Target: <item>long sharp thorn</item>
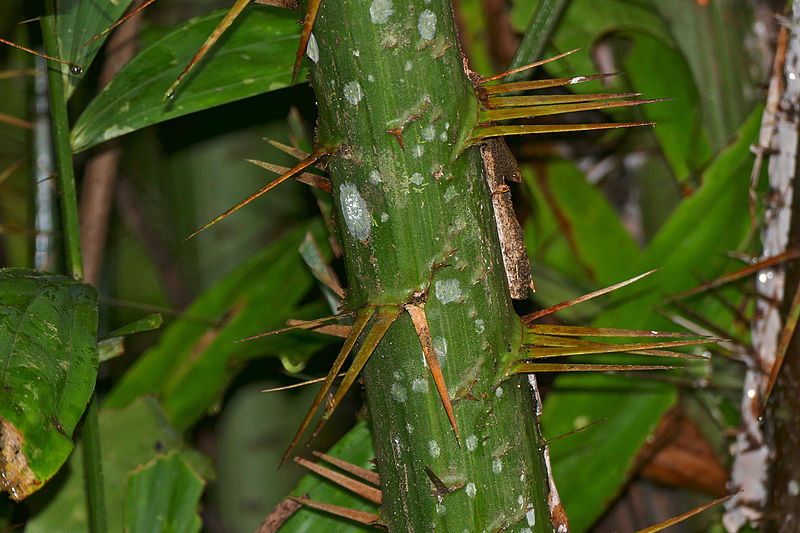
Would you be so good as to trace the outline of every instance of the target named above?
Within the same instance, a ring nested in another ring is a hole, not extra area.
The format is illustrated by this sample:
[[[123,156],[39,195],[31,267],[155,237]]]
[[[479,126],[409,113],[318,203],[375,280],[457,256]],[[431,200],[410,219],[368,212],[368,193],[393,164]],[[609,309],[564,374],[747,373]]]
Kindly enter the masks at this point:
[[[34,125],[32,122],[9,115],[0,112],[0,122],[19,127],[27,129],[33,129]]]
[[[99,39],[143,10],[157,0],[148,0],[121,18],[115,23],[104,30],[82,45],[78,50],[80,50]]]
[[[436,387],[459,446],[461,445],[459,433],[456,423],[449,393],[447,389],[438,359],[433,346],[433,342],[424,308],[422,305],[405,304],[405,308],[411,318],[424,353],[425,358],[434,380]]]
[[[615,93],[611,94],[573,94],[551,95],[537,95],[509,96],[505,97],[501,96],[489,97],[487,100],[487,107],[492,108],[533,106],[598,101],[605,100],[628,99],[637,97],[642,95],[642,93]]]
[[[761,402],[760,412],[763,413],[767,401],[773,389],[784,360],[787,350],[792,339],[800,316],[800,283],[797,288],[786,320],[780,336],[779,344],[776,350],[776,356],[771,368],[764,396]]]
[[[583,431],[608,420],[608,417],[604,417],[584,425],[566,433],[557,436],[551,439],[546,440],[541,446],[548,446],[553,443],[564,438]]]
[[[645,126],[654,126],[655,122],[634,122],[630,123],[610,123],[588,124],[527,124],[519,125],[515,124],[495,126],[484,126],[476,128],[473,132],[471,142],[475,144],[486,138],[514,135],[519,135],[572,132],[616,129]]]
[[[550,105],[542,105],[496,109],[490,109],[481,113],[483,119],[491,121],[497,121],[553,115],[566,113],[623,107],[628,107],[666,101],[667,99],[634,100],[618,100],[594,102],[574,103],[570,103]]]
[[[493,85],[483,87],[487,94],[498,94],[528,90],[535,90],[547,88],[557,87],[612,77],[620,73],[608,73],[585,76],[577,76],[566,78],[560,78],[539,80]]]
[[[306,172],[303,172],[296,175],[295,179],[300,182],[310,185],[330,194],[332,191],[332,186],[329,178]],[[262,161],[251,159],[246,159],[247,162],[255,165],[275,173],[281,175],[288,171],[290,168]]]
[[[593,343],[593,345],[570,347],[558,347],[530,348],[523,345],[522,350],[523,358],[540,358],[559,357],[573,355],[583,355],[613,353],[623,353],[655,349],[664,348],[671,348],[704,344],[714,342],[718,339],[703,339],[699,340],[673,341],[654,343],[640,343],[618,344],[613,345],[598,343]],[[682,354],[675,354],[674,357],[681,357]]]
[[[286,327],[275,330],[240,339],[234,342],[243,342],[277,334],[296,329],[310,329],[317,325],[353,314],[352,312],[346,312],[317,319],[305,321],[299,321]]]
[[[723,502],[730,498],[732,495],[728,495],[714,500],[704,505],[698,507],[688,512],[662,522],[653,526],[638,531],[635,533],[656,533],[690,518],[708,509],[713,506]]]
[[[45,59],[57,62],[69,66],[72,73],[75,74],[81,74],[83,71],[83,66],[78,64],[55,57],[41,53],[8,40],[0,38],[0,43],[2,43],[16,48],[28,53],[45,58]]]
[[[174,97],[176,89],[182,81],[193,69],[196,65],[205,55],[250,2],[252,0],[236,0],[235,4],[228,12],[222,20],[209,36],[200,48],[175,81],[165,93],[165,98],[170,99]]]
[[[376,486],[380,486],[380,479],[378,473],[358,466],[347,461],[316,451],[312,451],[313,455],[339,468],[364,480]]]
[[[346,338],[351,330],[352,326],[341,324],[330,324],[326,325],[300,325],[300,329],[306,329],[318,333],[342,338]],[[302,321],[291,319],[286,322],[290,326],[294,326],[304,321]]]
[[[340,473],[323,466],[299,457],[295,457],[294,461],[309,470],[318,474],[323,477],[352,492],[359,495],[372,502],[379,505],[382,503],[382,494],[380,489],[366,484],[348,477]]]
[[[587,352],[587,348],[596,348],[600,349],[609,347],[611,345],[594,341],[588,341],[571,337],[564,337],[545,335],[533,335],[525,334],[523,337],[523,343],[526,347],[544,346],[571,347],[580,352],[574,355],[596,352]],[[631,349],[624,352],[627,353],[665,357],[689,359],[708,359],[701,355],[686,354],[679,352],[673,352],[657,349]],[[547,353],[538,357],[559,357],[566,354],[556,354]],[[700,340],[694,339],[694,342],[712,342],[717,339],[710,338],[705,340]],[[675,345],[672,343],[664,343],[664,347],[670,347]],[[626,345],[617,345],[622,346],[634,347],[633,343]]]
[[[379,515],[349,508],[315,501],[302,497],[289,496],[290,499],[306,506],[310,507],[366,525],[380,525],[380,520]]]
[[[579,51],[582,48],[577,48],[546,59],[541,60],[495,75],[481,79],[479,83],[484,84],[499,79],[545,64],[552,62]]]
[[[264,137],[263,140],[267,141],[269,144],[283,152],[299,160],[302,160],[309,156],[310,154],[301,150],[274,140]]]
[[[296,55],[291,78],[291,85],[294,85],[297,73],[299,69],[302,58],[305,53],[306,49],[321,2],[321,0],[310,0],[307,12],[304,18],[299,46]]]
[[[290,445],[280,461],[280,465],[287,459],[299,441],[303,433],[310,422],[316,410],[324,398],[347,357],[353,348],[361,333],[374,313],[374,308],[363,308],[357,312],[353,328],[344,343],[321,387],[314,399]]]
[[[665,332],[645,330],[635,330],[611,328],[598,328],[573,326],[542,324],[532,324],[525,327],[531,333],[548,335],[565,336],[615,337],[649,337],[653,338],[688,337],[697,337],[696,334],[673,332]]]
[[[606,287],[561,303],[555,305],[539,311],[523,316],[522,321],[527,324],[538,318],[554,313],[569,307],[592,299],[603,295],[633,283],[656,272],[659,269],[655,269],[634,277],[620,283]]]
[[[304,381],[297,383],[289,385],[276,387],[267,389],[262,389],[261,392],[265,393],[282,391],[302,387],[323,381],[327,378],[321,377],[323,378],[318,378]],[[337,377],[341,377],[345,374],[337,374]]]
[[[692,295],[712,289],[750,275],[758,271],[775,265],[780,263],[800,257],[800,250],[796,249],[791,249],[782,253],[755,263],[694,288],[670,297],[664,301],[670,302],[685,298]]]
[[[616,372],[625,371],[673,370],[683,368],[679,366],[657,365],[635,365],[613,364],[591,364],[569,363],[517,363],[510,368],[506,373],[507,377],[517,374],[522,374],[550,372],[603,372],[614,371]]]
[[[186,238],[187,241],[198,234],[249,203],[278,185],[291,178],[326,155],[332,153],[331,149],[324,151],[316,152],[312,154],[307,158],[267,185],[263,187],[236,205],[215,218],[194,232]]]
[[[329,405],[310,437],[309,442],[313,440],[323,428],[333,412],[342,400],[371,356],[381,339],[400,313],[401,308],[383,308],[377,310],[374,322],[364,341]]]

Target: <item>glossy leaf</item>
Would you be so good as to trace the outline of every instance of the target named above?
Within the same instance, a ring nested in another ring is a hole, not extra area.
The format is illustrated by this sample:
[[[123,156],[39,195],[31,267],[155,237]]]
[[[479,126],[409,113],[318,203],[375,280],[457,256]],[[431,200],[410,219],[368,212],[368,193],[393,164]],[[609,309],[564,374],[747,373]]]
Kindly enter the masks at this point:
[[[680,53],[663,41],[645,33],[632,34],[633,46],[624,59],[625,71],[633,87],[649,97],[668,96],[670,101],[641,107],[641,111],[647,118],[659,124],[653,131],[676,180],[682,182],[694,176],[694,172],[704,164],[711,155],[703,124],[699,94],[686,61]],[[654,57],[658,58],[657,62],[652,61]]]
[[[220,11],[195,18],[176,28],[136,55],[89,105],[78,119],[72,131],[72,148],[78,152],[104,141],[165,120],[288,86],[290,80],[294,53],[300,35],[295,13],[256,4],[247,8],[214,49],[210,51],[177,91],[173,99],[165,100],[164,93],[223,17],[226,11]]]
[[[164,458],[160,457],[145,467],[134,472],[129,476],[125,504],[125,531],[129,533],[190,533],[200,531],[201,521],[197,511],[199,500],[204,488],[204,480],[186,464],[179,454]]]
[[[59,470],[73,448],[72,435],[93,391],[98,367],[97,344],[97,298],[94,289],[64,276],[53,275],[28,269],[2,269],[0,274],[0,365],[3,369],[0,379],[0,417],[4,422],[2,489],[9,491],[13,499],[21,499],[38,489]]]
[[[570,162],[560,161],[549,165],[536,173],[527,167],[523,169],[524,183],[533,195],[536,207],[526,226],[526,245],[534,255],[534,264],[543,262],[552,265],[575,265],[566,271],[576,280],[586,279],[600,286],[610,285],[618,282],[628,274],[631,262],[636,260],[641,252],[608,202],[597,189],[588,183],[583,175]]]
[[[69,98],[96,56],[109,34],[107,34],[88,44],[94,37],[113,24],[121,17],[131,3],[131,0],[106,1],[60,0],[56,3],[56,27],[59,58],[83,66],[82,71],[71,70],[68,66],[51,62],[48,68],[56,68],[62,71],[64,79],[65,97]]]
[[[322,226],[318,221],[298,229],[273,244],[237,268],[196,299],[183,316],[166,328],[158,344],[143,354],[106,398],[106,406],[122,407],[141,394],[155,394],[160,398],[171,421],[179,429],[187,428],[200,417],[217,401],[226,384],[242,362],[252,357],[279,353],[288,340],[282,336],[266,337],[250,342],[235,342],[242,338],[283,326],[288,318],[294,318],[299,303],[314,281],[296,250],[308,229],[320,233]],[[299,335],[331,342],[319,335],[303,331]],[[320,347],[319,340],[309,345],[313,349]],[[304,358],[310,352],[301,350],[299,355]],[[207,321],[199,321],[193,317],[205,317]]]
[[[377,506],[355,495],[343,490],[337,485],[314,474],[307,474],[302,480],[293,494],[298,495],[308,494],[309,499],[372,513],[378,512]],[[324,531],[328,533],[350,533],[374,531],[372,527],[362,526],[357,523],[306,508],[302,508],[280,528],[280,533],[306,533]],[[360,422],[332,447],[327,453],[338,458],[370,470],[375,469],[370,462],[374,457],[370,430],[366,421]]]
[[[124,531],[123,527],[130,513],[126,508],[126,496],[130,475],[152,467],[154,460],[174,457],[207,477],[209,468],[207,461],[191,450],[183,450],[181,438],[170,425],[164,413],[153,398],[143,397],[136,400],[123,409],[101,408],[99,415],[100,439],[102,453],[102,468],[110,531]],[[26,525],[26,533],[49,533],[55,531],[62,533],[85,533],[88,529],[84,488],[82,454],[75,453],[70,456],[67,468],[59,479],[60,483],[59,490],[49,495],[48,501],[36,499],[32,504],[35,510]],[[186,500],[191,499],[196,506],[197,496],[193,493],[187,493]]]

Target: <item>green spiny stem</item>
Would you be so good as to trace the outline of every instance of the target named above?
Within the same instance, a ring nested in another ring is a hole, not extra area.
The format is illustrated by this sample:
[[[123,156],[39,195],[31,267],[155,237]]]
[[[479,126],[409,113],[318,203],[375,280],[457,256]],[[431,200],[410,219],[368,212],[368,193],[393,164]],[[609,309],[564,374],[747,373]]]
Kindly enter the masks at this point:
[[[479,112],[474,90],[464,73],[449,2],[442,0],[350,2],[323,0],[308,51],[315,63],[311,78],[319,101],[318,148],[340,146],[328,165],[338,218],[338,226],[349,281],[348,308],[424,303],[433,343],[450,395],[463,446],[459,446],[432,379],[409,314],[402,312],[378,345],[364,372],[383,496],[382,519],[391,531],[553,531],[548,506],[549,487],[532,390],[526,377],[515,376],[499,384],[495,374],[520,348],[522,330],[509,296],[489,192],[478,149],[467,147]],[[452,490],[436,492],[426,468]]]
[[[50,64],[48,70],[48,76],[53,138],[57,161],[59,189],[63,231],[68,270],[74,279],[82,281],[84,276],[81,249],[77,197],[70,139],[70,131],[63,80],[62,65]],[[105,533],[107,529],[104,489],[101,464],[97,399],[95,394],[91,400],[85,416],[83,430],[84,456],[91,533]],[[41,19],[43,39],[46,53],[51,56],[57,56],[55,2],[46,0],[46,15]]]

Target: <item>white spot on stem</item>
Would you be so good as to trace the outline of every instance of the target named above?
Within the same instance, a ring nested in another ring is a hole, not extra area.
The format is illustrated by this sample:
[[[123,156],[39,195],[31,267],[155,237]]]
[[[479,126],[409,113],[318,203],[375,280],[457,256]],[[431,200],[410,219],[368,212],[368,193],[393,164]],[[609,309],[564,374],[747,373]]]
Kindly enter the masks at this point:
[[[413,173],[410,179],[413,183],[417,185],[421,185],[424,183],[424,179],[422,175],[419,173]]]
[[[536,521],[535,513],[533,508],[532,508],[527,511],[526,515],[526,519],[529,526],[533,527],[535,525]]]
[[[474,498],[476,493],[476,487],[474,483],[471,482],[466,485],[465,490],[466,493],[470,498]]]
[[[429,125],[422,129],[422,135],[423,139],[430,142],[431,141],[435,138],[435,128],[433,125]]]
[[[458,194],[454,186],[449,186],[446,190],[444,194],[444,201],[449,202]]]
[[[481,319],[476,319],[475,322],[475,332],[479,334],[483,333],[485,329],[485,324],[483,320]]]
[[[389,18],[393,13],[393,6],[391,0],[373,0],[373,1],[369,9],[371,21],[375,24],[383,24],[387,22]]]
[[[318,63],[319,57],[319,50],[317,42],[313,33],[314,32],[310,33],[308,42],[306,50],[306,54],[313,63]]]
[[[436,30],[437,16],[431,11],[427,9],[421,13],[419,17],[417,27],[420,35],[424,40],[429,41],[434,37]]]
[[[391,394],[396,401],[403,403],[406,401],[406,391],[404,387],[398,383],[394,382],[392,385],[390,390]]]
[[[440,456],[440,448],[438,444],[435,440],[430,440],[428,444],[429,446],[429,453],[432,458],[436,458]]]
[[[472,434],[473,435],[469,435],[466,439],[466,444],[468,451],[472,452],[473,451],[477,448],[478,444],[478,439],[476,435]]]
[[[344,95],[348,102],[353,105],[357,105],[361,101],[363,94],[360,84],[356,81],[351,81],[346,84],[343,89]]]
[[[435,290],[436,296],[440,303],[445,304],[458,301],[461,296],[461,289],[459,279],[448,279],[446,280],[437,280],[435,284]]]
[[[351,235],[357,239],[363,241],[367,240],[370,234],[370,217],[366,203],[360,194],[356,186],[350,183],[344,183],[340,189],[340,201],[344,218],[348,229]]]
[[[495,395],[498,399],[502,397],[503,393],[504,392],[502,387],[500,386],[499,385],[495,391]]]
[[[429,389],[427,380],[422,378],[417,378],[412,381],[412,391],[423,394],[428,392]]]
[[[443,337],[434,337],[432,341],[435,353],[439,362],[442,367],[445,363],[447,358],[447,354],[448,348],[446,339]]]
[[[503,468],[502,460],[499,458],[494,458],[492,464],[492,470],[494,473],[499,475],[502,472]]]
[[[425,150],[423,145],[419,144],[417,144],[412,148],[411,152],[412,156],[416,158],[420,158],[424,153]]]

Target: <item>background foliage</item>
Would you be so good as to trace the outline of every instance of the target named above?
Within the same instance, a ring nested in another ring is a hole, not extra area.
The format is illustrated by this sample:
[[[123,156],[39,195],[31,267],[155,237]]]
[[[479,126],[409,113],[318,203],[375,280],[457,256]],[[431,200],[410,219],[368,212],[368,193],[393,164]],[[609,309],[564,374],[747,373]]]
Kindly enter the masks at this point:
[[[99,64],[111,51],[100,44],[77,48],[122,13],[128,4],[102,8],[87,2],[59,2],[60,57],[85,65],[83,75],[65,74],[78,176],[103,141],[119,137],[120,161],[99,293],[99,337],[158,310],[165,316],[163,328],[124,339],[125,353],[101,365],[98,389],[103,400],[99,423],[111,529],[197,531],[220,531],[252,531],[301,476],[290,464],[275,475],[274,467],[309,400],[308,391],[262,394],[261,388],[321,374],[331,356],[331,338],[304,332],[239,344],[234,340],[282,325],[288,319],[326,315],[330,306],[297,250],[310,231],[328,261],[333,257],[316,197],[298,183],[288,183],[190,242],[183,237],[266,182],[270,175],[243,160],[247,157],[289,166],[290,158],[261,139],[265,137],[310,148],[314,98],[305,84],[287,89],[299,30],[296,12],[260,5],[250,6],[172,101],[162,95],[217,22],[228,2],[175,0],[148,7],[138,37],[140,52],[102,91],[98,86]],[[652,329],[678,329],[665,317],[663,299],[742,266],[730,252],[757,253],[748,215],[749,176],[772,46],[770,5],[719,0],[593,0],[500,2],[464,0],[456,5],[466,53],[474,70],[488,75],[504,68],[537,9],[564,3],[560,18],[549,20],[545,56],[582,46],[582,51],[547,66],[539,75],[564,76],[624,70],[613,79],[572,86],[576,91],[639,92],[675,100],[613,112],[614,120],[657,120],[659,127],[596,135],[526,139],[512,145],[523,167],[524,181],[513,189],[538,287],[535,300],[520,306],[520,312],[561,301],[657,267],[662,271],[624,293],[565,312],[560,318],[580,324]],[[590,531],[642,467],[641,451],[667,412],[676,407],[697,424],[724,464],[728,432],[737,425],[739,365],[718,357],[660,381],[621,376],[562,376],[546,382],[544,432],[552,438],[600,419],[606,422],[552,444],[555,474],[574,531]],[[0,260],[5,266],[30,267],[35,245],[33,220],[42,215],[31,176],[38,156],[29,128],[0,120]],[[23,505],[4,504],[6,525],[24,521],[31,531],[83,531],[81,458],[75,453],[50,486]],[[0,114],[32,120],[35,94],[31,75],[0,76]],[[29,46],[40,41],[37,25],[16,23],[39,14],[34,6],[9,1],[0,6],[0,35]],[[702,294],[687,301],[697,314],[746,343],[746,328],[719,298]],[[698,494],[637,483],[633,488],[668,496],[668,503],[632,514],[650,524],[691,506]],[[366,465],[372,448],[362,421],[335,446],[341,456]],[[303,510],[286,525],[286,531],[351,531],[354,526]],[[309,476],[296,490],[329,502],[367,507]],[[1,48],[1,72],[33,69],[33,58],[13,48]],[[320,444],[323,450],[353,426],[353,414],[343,416]],[[147,521],[148,502],[160,503],[168,522],[158,527]],[[740,292],[724,292],[734,306],[742,305]]]

